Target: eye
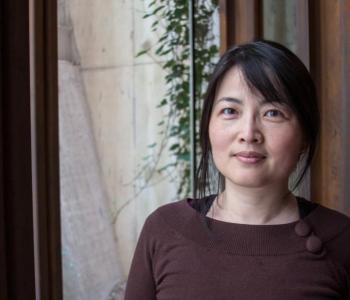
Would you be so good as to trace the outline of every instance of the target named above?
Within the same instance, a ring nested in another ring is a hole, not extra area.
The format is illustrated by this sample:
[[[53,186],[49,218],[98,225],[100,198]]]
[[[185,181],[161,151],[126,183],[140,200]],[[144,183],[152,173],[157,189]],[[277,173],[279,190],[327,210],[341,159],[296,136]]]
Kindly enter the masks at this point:
[[[230,116],[236,114],[237,112],[235,109],[231,108],[224,108],[222,111],[223,114],[227,116]]]
[[[265,116],[274,118],[279,117],[284,117],[284,114],[280,111],[276,109],[270,109],[272,110],[268,110],[265,114]]]

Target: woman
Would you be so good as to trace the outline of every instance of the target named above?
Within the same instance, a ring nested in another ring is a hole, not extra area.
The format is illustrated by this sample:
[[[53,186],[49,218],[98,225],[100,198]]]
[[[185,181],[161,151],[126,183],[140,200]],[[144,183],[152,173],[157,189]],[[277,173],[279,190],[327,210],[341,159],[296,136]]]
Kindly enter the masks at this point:
[[[147,218],[140,236],[132,262],[125,295],[125,300],[144,299],[238,299],[269,299],[350,299],[350,220],[347,216],[296,196],[289,190],[290,178],[298,163],[302,164],[294,189],[301,182],[314,156],[319,128],[319,115],[315,90],[311,77],[301,61],[290,51],[277,43],[266,41],[258,41],[235,47],[227,51],[219,61],[209,84],[203,110],[200,135],[202,152],[197,181],[199,198],[187,199],[160,207]],[[217,168],[218,174],[215,184],[218,188],[217,194],[206,196],[211,190],[210,178]]]

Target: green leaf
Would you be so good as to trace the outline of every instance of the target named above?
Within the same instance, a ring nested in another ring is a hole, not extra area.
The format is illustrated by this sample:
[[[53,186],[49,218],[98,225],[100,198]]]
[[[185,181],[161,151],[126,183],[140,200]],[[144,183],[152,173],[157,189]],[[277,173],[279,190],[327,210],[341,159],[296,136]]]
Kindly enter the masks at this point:
[[[157,20],[153,22],[151,26],[153,28],[157,26],[159,22],[158,20]]]
[[[168,37],[167,33],[166,35],[165,33],[158,41],[158,43],[160,43],[167,39]]]
[[[150,2],[148,6],[149,7],[153,6],[156,2],[158,0],[154,0]]]
[[[155,15],[166,6],[162,5],[158,7],[154,10],[153,10],[152,14]]]
[[[170,163],[162,167],[157,170],[159,173],[163,172],[165,170],[175,166],[175,164],[174,163]]]
[[[180,154],[178,157],[179,160],[181,160],[189,162],[190,160],[190,154],[188,153],[183,153],[185,154]]]
[[[157,105],[157,108],[161,107],[167,104],[168,103],[166,98],[163,98],[161,102]]]
[[[141,56],[145,54],[150,50],[148,49],[144,49],[146,50],[142,50],[137,53],[135,57],[137,57]]]
[[[156,50],[155,54],[160,55],[161,55],[162,51],[164,47],[164,45],[163,45],[158,48]]]
[[[147,146],[149,148],[154,148],[157,144],[158,143],[154,143]]]
[[[171,151],[172,151],[179,148],[180,145],[177,143],[172,145],[171,146],[169,149]]]

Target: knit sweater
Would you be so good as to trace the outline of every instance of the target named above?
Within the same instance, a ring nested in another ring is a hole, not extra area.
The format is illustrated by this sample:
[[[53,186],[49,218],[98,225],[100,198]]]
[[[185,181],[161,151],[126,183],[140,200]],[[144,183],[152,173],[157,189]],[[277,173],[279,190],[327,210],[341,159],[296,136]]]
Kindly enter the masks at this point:
[[[160,207],[147,218],[140,235],[133,258],[126,288],[125,300],[187,300],[227,300],[257,300],[350,299],[350,219],[345,215],[320,205],[314,204],[302,198],[297,198],[302,218],[296,222],[274,225],[254,225],[231,223],[212,219],[205,215],[215,197],[211,196],[198,200],[186,199]]]

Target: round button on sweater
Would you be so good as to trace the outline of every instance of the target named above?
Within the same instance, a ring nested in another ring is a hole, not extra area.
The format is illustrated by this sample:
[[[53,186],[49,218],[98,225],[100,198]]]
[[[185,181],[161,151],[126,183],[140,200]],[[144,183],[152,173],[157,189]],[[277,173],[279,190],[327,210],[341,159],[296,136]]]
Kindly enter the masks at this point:
[[[311,229],[309,225],[303,220],[298,220],[300,221],[296,224],[295,229],[296,234],[302,237],[308,236],[311,232]]]
[[[317,253],[321,251],[322,249],[322,241],[317,236],[313,235],[312,235],[307,238],[306,245],[307,250],[311,251],[309,252]]]

